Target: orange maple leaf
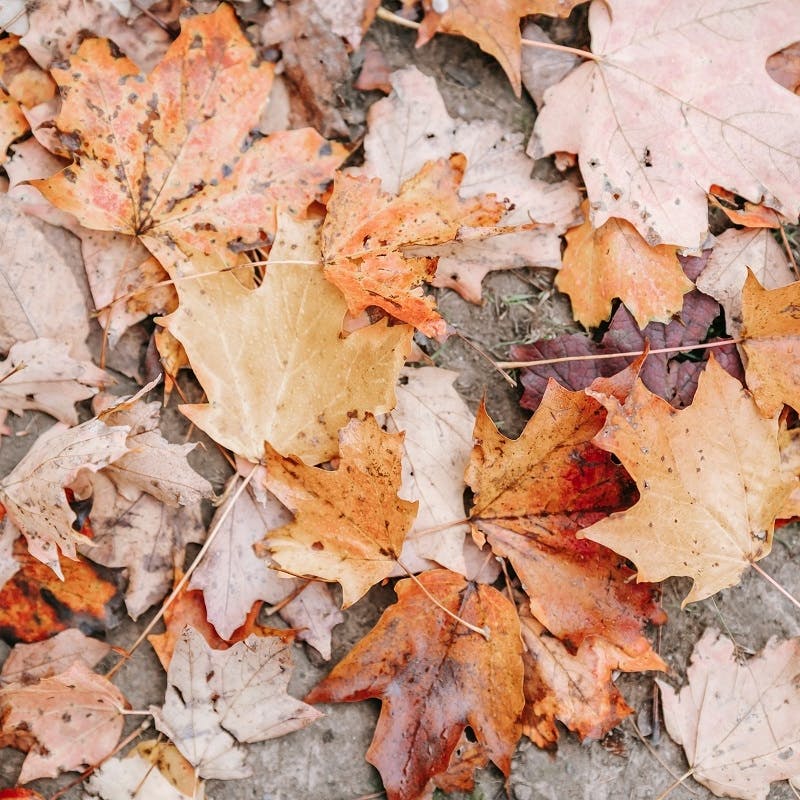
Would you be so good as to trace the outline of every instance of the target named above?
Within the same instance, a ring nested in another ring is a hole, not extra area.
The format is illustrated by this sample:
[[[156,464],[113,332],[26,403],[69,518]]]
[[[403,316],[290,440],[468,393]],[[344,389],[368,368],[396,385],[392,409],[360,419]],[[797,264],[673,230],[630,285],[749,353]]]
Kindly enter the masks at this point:
[[[765,290],[748,268],[747,277],[742,291],[743,347],[747,356],[746,381],[759,407],[766,416],[772,416],[782,409],[784,403],[800,411],[800,281],[772,290]]]
[[[223,4],[212,14],[185,19],[180,35],[148,78],[107,39],[85,39],[67,67],[52,70],[65,98],[56,123],[65,147],[74,155],[75,163],[51,178],[33,182],[52,203],[70,212],[86,227],[137,235],[159,256],[159,240],[170,238],[204,251],[223,250],[230,244],[268,244],[275,229],[276,203],[300,215],[329,181],[346,152],[342,146],[329,143],[312,130],[278,132],[260,140],[251,137],[272,84],[273,65],[256,63],[256,53],[242,34],[231,7]]]
[[[512,604],[494,588],[465,581],[461,576],[443,569],[420,574],[423,587],[450,611],[478,627],[489,626],[491,641],[465,628],[433,604],[420,587],[409,578],[396,583],[398,602],[386,610],[375,627],[304,700],[308,702],[351,702],[371,698],[382,699],[382,712],[366,759],[379,769],[389,800],[416,800],[433,777],[447,771],[464,729],[469,726],[489,757],[508,776],[511,757],[521,732],[519,718],[524,702],[522,691],[523,671],[519,620]]]
[[[343,592],[343,608],[351,605],[375,584],[390,574],[400,556],[403,542],[416,514],[417,505],[396,496],[401,484],[402,434],[388,434],[382,431],[372,416],[364,421],[353,420],[340,431],[340,465],[335,471],[305,466],[297,457],[284,458],[267,443],[265,448],[266,486],[297,517],[291,523],[268,533],[266,543],[278,565],[295,575],[308,575],[341,583]]]
[[[635,318],[641,329],[651,321],[667,323],[683,307],[683,296],[694,287],[686,276],[677,257],[677,248],[669,245],[650,246],[630,223],[623,219],[610,219],[595,230],[588,216],[588,201],[583,201],[582,210],[586,218],[583,224],[566,232],[567,247],[563,257],[563,264],[554,281],[559,290],[569,295],[575,319],[587,327],[596,327],[611,315],[613,299],[620,298]]]
[[[423,281],[431,282],[436,272],[436,259],[428,257],[405,257],[402,251],[406,247],[439,244],[454,240],[462,226],[482,227],[495,224],[505,212],[505,205],[490,195],[479,195],[462,200],[457,193],[466,168],[466,158],[460,153],[449,158],[427,162],[416,175],[403,183],[396,197],[380,190],[381,180],[339,173],[336,177],[321,235],[326,277],[340,289],[347,300],[350,313],[355,315],[370,305],[379,306],[396,318],[412,324],[429,337],[444,336],[446,325],[433,308],[433,300],[422,295],[420,285]]]

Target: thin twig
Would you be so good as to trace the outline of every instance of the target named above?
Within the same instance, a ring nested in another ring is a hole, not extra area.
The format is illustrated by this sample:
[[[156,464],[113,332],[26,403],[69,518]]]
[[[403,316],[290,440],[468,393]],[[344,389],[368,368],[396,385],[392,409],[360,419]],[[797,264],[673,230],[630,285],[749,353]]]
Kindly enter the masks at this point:
[[[432,595],[424,585],[399,558],[395,561],[417,585],[434,605],[436,606],[452,619],[468,628],[470,630],[482,636],[488,641],[490,640],[490,631],[487,625],[482,628],[480,628],[465,620],[445,607],[436,597]]]
[[[487,361],[503,378],[512,388],[516,388],[517,384],[513,377],[504,371],[499,362],[494,362],[488,354],[484,350],[474,343],[469,340],[466,336],[456,329],[452,332],[461,339],[466,344],[476,352],[479,356]]]
[[[582,58],[600,63],[604,61],[603,57],[589,51],[558,44],[551,42],[543,42],[522,38],[520,43],[524,46],[572,54]]]
[[[186,585],[214,541],[227,517],[235,504],[238,498],[249,484],[258,466],[256,463],[229,499],[228,503],[208,535],[205,542],[183,576],[163,603],[157,613],[145,628],[123,658],[106,674],[106,678],[110,679],[130,657],[133,653],[143,642],[147,636],[181,592]]]
[[[755,562],[751,562],[751,567],[788,599],[798,608],[800,608],[800,601],[796,598],[767,573]]]
[[[785,231],[784,225],[780,222],[779,228],[783,244],[793,269],[795,276],[800,279],[800,269],[796,260],[792,249]]]
[[[605,354],[570,356],[548,359],[542,359],[529,361],[507,362],[494,362],[499,369],[509,369],[533,367],[540,365],[544,365],[580,361],[586,361],[630,357],[642,355],[646,351],[640,350]],[[701,349],[708,349],[741,343],[744,339],[734,338],[722,341],[654,349],[649,350],[648,355],[682,352]]]

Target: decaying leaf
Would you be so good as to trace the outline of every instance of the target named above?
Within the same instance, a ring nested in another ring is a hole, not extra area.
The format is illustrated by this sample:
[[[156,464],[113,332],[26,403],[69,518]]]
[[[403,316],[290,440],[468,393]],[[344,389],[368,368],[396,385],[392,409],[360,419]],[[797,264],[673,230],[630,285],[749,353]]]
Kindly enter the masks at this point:
[[[513,605],[494,588],[470,583],[448,570],[433,570],[418,577],[427,590],[451,612],[477,626],[490,628],[490,640],[467,629],[437,608],[410,578],[396,583],[398,602],[385,611],[375,627],[305,699],[310,703],[349,702],[375,697],[382,699],[382,713],[366,757],[380,772],[389,800],[413,800],[419,796],[431,778],[448,770],[452,756],[467,725],[501,771],[508,776],[511,756],[521,732],[519,718],[524,702],[522,691],[523,671],[519,621]]]
[[[649,246],[632,225],[623,219],[610,218],[600,228],[594,228],[588,216],[588,202],[584,201],[582,210],[586,218],[579,227],[570,229],[566,234],[567,246],[563,256],[563,265],[555,280],[556,288],[570,296],[574,318],[586,327],[596,327],[610,316],[613,300],[619,297],[633,315],[641,329],[651,321],[666,323],[682,308],[684,295],[693,288],[685,274],[677,257],[677,248],[669,245]]]
[[[575,649],[588,638],[603,637],[633,658],[651,657],[651,669],[663,667],[643,632],[646,622],[664,622],[665,616],[654,601],[652,587],[631,582],[633,571],[610,549],[588,546],[576,536],[581,529],[614,511],[628,507],[637,497],[628,472],[592,442],[607,415],[601,405],[583,392],[569,392],[551,380],[542,403],[519,438],[511,441],[498,432],[483,407],[479,411],[474,434],[475,442],[466,478],[475,495],[471,516],[498,555],[509,558],[528,595],[532,614],[554,635]]]
[[[164,707],[153,709],[157,728],[167,735],[202,777],[222,779],[245,777],[251,773],[245,762],[245,753],[239,744],[274,738],[306,726],[322,715],[316,710],[285,693],[292,671],[291,647],[279,638],[252,636],[226,650],[211,650],[200,634],[188,627],[183,632],[169,667],[167,693]]]
[[[4,361],[0,361],[0,408],[20,414],[27,409],[35,409],[49,414],[64,423],[74,425],[78,424],[78,417],[74,407],[75,403],[93,396],[100,388],[113,382],[111,376],[88,361],[79,361],[71,358],[67,343],[51,339],[35,339],[13,345]]]
[[[0,590],[0,637],[12,642],[39,642],[71,626],[80,625],[84,630],[99,633],[115,627],[120,621],[120,597],[117,585],[99,572],[91,563],[83,559],[73,560],[65,559],[60,568],[63,577],[56,575],[49,564],[44,564],[26,552],[21,539],[15,546],[14,559],[19,568]]]
[[[282,457],[267,443],[265,454],[266,486],[296,517],[291,523],[267,533],[266,544],[278,565],[295,575],[310,575],[329,581],[337,581],[342,585],[343,607],[348,607],[391,572],[400,556],[403,542],[416,514],[417,504],[400,499],[402,435],[384,433],[372,417],[362,422],[353,419],[339,434],[340,463],[335,472],[307,466],[295,457]]]
[[[769,230],[761,229],[728,229],[717,238],[705,268],[696,280],[697,289],[717,299],[725,310],[726,331],[733,336],[740,336],[742,323],[742,292],[749,268],[765,289],[779,288],[793,282],[795,278],[784,250],[777,242]]]
[[[85,342],[89,332],[86,300],[63,254],[45,237],[43,224],[22,213],[19,205],[7,197],[0,195],[0,247],[6,256],[0,263],[0,350],[8,351],[15,342],[43,338],[55,339],[67,343],[70,348],[70,355],[76,358],[89,357]],[[42,279],[42,265],[47,265],[47,280]]]
[[[113,751],[122,731],[124,719],[122,711],[128,707],[124,696],[107,679],[94,673],[81,661],[76,661],[65,671],[32,684],[13,684],[0,688],[0,745],[10,745],[28,752],[18,779],[21,784],[42,777],[55,777],[62,771],[80,770],[103,759]]]
[[[180,36],[147,78],[106,39],[85,38],[67,68],[53,68],[53,76],[68,93],[56,122],[67,150],[81,156],[73,165],[49,179],[34,183],[57,207],[72,212],[85,227],[137,236],[157,251],[167,236],[200,250],[223,251],[230,243],[266,243],[273,234],[277,202],[299,215],[331,179],[332,172],[345,155],[344,147],[329,143],[312,130],[279,132],[255,141],[247,135],[255,127],[272,81],[272,65],[256,63],[255,52],[242,34],[230,6],[223,4],[212,14],[185,18]]]
[[[162,322],[185,348],[193,368],[210,401],[207,405],[182,406],[183,412],[217,442],[254,461],[262,459],[265,440],[281,453],[296,455],[308,463],[322,463],[338,453],[337,435],[352,413],[383,413],[395,406],[394,383],[409,349],[412,329],[407,326],[388,327],[384,321],[356,331],[342,340],[340,332],[347,305],[339,293],[323,276],[316,230],[312,223],[296,223],[286,217],[270,254],[270,265],[262,285],[251,292],[230,272],[179,282],[180,307]],[[198,255],[191,268],[201,273],[203,262]]]
[[[76,628],[69,628],[46,640],[30,644],[16,644],[9,654],[0,671],[0,684],[17,683],[29,684],[37,679],[54,675],[69,667],[76,660],[83,661],[90,670],[111,651],[110,645],[85,635]]]
[[[205,783],[196,778],[194,769],[171,743],[149,740],[141,742],[123,758],[111,758],[104,762],[85,782],[84,787],[88,797],[96,797],[102,800],[138,800],[145,797],[154,800],[205,800]]]
[[[446,324],[434,310],[433,299],[422,295],[420,283],[431,280],[436,270],[436,261],[424,257],[406,258],[403,251],[408,247],[440,244],[455,239],[461,227],[484,227],[494,225],[504,213],[505,205],[492,196],[477,195],[465,200],[459,197],[458,190],[464,176],[466,158],[457,153],[448,160],[442,159],[426,163],[417,174],[402,183],[396,197],[380,191],[380,180],[339,173],[336,178],[321,233],[322,252],[325,260],[325,274],[344,294],[351,314],[356,315],[371,305],[377,305],[393,316],[413,325],[430,337],[444,337]]]
[[[707,190],[716,183],[754,202],[764,202],[789,218],[796,218],[800,209],[800,145],[795,134],[799,100],[772,80],[764,67],[768,56],[800,38],[800,6],[792,0],[769,0],[754,7],[746,0],[726,0],[708,8],[691,3],[674,5],[666,15],[661,0],[613,0],[592,4],[589,14],[592,48],[598,59],[583,63],[548,93],[547,102],[537,118],[529,151],[536,158],[562,150],[578,154],[595,228],[613,217],[628,219],[650,244],[667,243],[692,248],[702,247],[707,231]],[[652,97],[646,116],[642,115],[641,97]],[[675,69],[674,53],[680,53],[680,67]]]
[[[599,739],[633,712],[611,679],[613,670],[623,668],[617,649],[605,639],[597,637],[586,640],[574,654],[558,639],[549,635],[538,621],[523,610],[520,616],[526,652],[523,656],[525,667],[524,687],[526,704],[522,717],[523,733],[541,748],[552,748],[559,738],[556,719],[583,739]],[[639,663],[628,657],[623,657],[625,671],[659,668],[648,658]]]
[[[800,281],[783,287],[770,290],[764,289],[749,270],[742,293],[742,324],[743,348],[747,356],[746,373],[747,386],[752,391],[759,408],[767,417],[776,414],[785,403],[796,410],[800,409]]]
[[[708,628],[695,646],[687,673],[688,685],[677,692],[663,680],[658,681],[662,694],[666,727],[671,737],[684,748],[693,777],[717,795],[753,800],[766,800],[771,782],[800,777],[800,754],[796,710],[800,701],[800,686],[796,678],[800,670],[800,639],[770,640],[762,652],[743,663],[736,655],[733,641]]]
[[[510,133],[493,121],[466,121],[449,117],[434,79],[411,67],[392,73],[393,94],[370,107],[365,148],[364,174],[380,178],[383,190],[394,193],[429,161],[448,157],[453,153],[464,153],[468,162],[458,194],[465,199],[488,193],[509,201],[509,209],[496,226],[488,230],[463,230],[457,241],[412,249],[409,254],[439,258],[434,285],[452,288],[472,302],[481,302],[481,280],[489,271],[524,266],[559,267],[561,260],[560,235],[578,219],[579,195],[572,184],[564,182],[550,184],[530,177],[534,164],[523,152],[520,135]]]
[[[57,423],[40,436],[28,452],[5,478],[0,481],[0,502],[5,508],[9,518],[26,538],[31,555],[48,565],[59,577],[63,577],[58,557],[58,549],[69,558],[76,559],[76,544],[83,538],[71,526],[76,517],[68,503],[64,490],[82,469],[97,471],[128,451],[127,441],[128,426],[110,427],[96,418],[72,428]]]
[[[659,581],[671,575],[688,575],[695,581],[683,604],[700,600],[738,582],[744,569],[770,552],[775,518],[794,485],[791,477],[781,472],[777,418],[763,419],[749,392],[723,370],[712,356],[700,380],[693,404],[679,412],[653,394],[638,380],[625,402],[598,392],[593,393],[609,412],[604,427],[593,440],[598,446],[616,455],[637,481],[641,499],[630,509],[599,521],[579,534],[619,552],[637,566],[639,581]]]
[[[95,562],[108,567],[125,568],[128,580],[125,595],[125,604],[129,614],[134,620],[165,596],[172,586],[175,569],[182,567],[187,545],[191,543],[203,543],[206,533],[199,504],[171,507],[145,492],[138,491],[123,493],[104,469],[99,473],[83,478],[84,486],[89,489],[92,503],[91,514],[93,539],[79,545],[80,552]]]

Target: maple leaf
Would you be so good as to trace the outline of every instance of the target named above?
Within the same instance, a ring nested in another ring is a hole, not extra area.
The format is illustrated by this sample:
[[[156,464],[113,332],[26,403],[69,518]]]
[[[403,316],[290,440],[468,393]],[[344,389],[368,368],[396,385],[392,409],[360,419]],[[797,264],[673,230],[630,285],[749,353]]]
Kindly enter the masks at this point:
[[[491,226],[499,220],[506,206],[489,196],[479,195],[463,201],[458,195],[458,188],[463,178],[467,162],[463,155],[457,154],[449,158],[426,163],[417,174],[402,184],[396,197],[380,191],[380,180],[338,173],[321,233],[322,252],[325,259],[325,274],[344,294],[351,314],[355,315],[371,305],[377,305],[393,316],[412,324],[428,336],[440,338],[445,335],[446,324],[433,309],[433,299],[421,296],[420,283],[432,279],[437,265],[429,257],[405,258],[401,249],[416,245],[433,245],[454,239],[462,226]]]
[[[721,209],[724,213],[734,224],[752,228],[766,228],[775,229],[781,227],[781,219],[775,210],[763,204],[755,204],[737,197],[734,193],[716,185],[712,185],[709,190],[709,199],[714,206]]]
[[[558,639],[548,635],[540,623],[523,610],[520,616],[526,652],[523,656],[525,671],[524,689],[526,704],[522,717],[523,733],[541,748],[552,748],[559,738],[556,719],[583,739],[600,739],[633,712],[611,679],[614,670],[632,671],[665,668],[648,655],[639,660],[620,655],[616,647],[600,636],[587,639],[574,654]]]
[[[271,86],[273,66],[265,63],[255,66],[255,52],[243,35],[230,6],[222,5],[213,13],[185,19],[181,32],[148,79],[106,39],[85,39],[66,68],[53,68],[53,77],[67,95],[56,122],[67,149],[75,156],[75,163],[51,178],[32,182],[55,205],[74,214],[84,227],[137,235],[164,263],[162,240],[170,238],[204,251],[223,250],[232,242],[266,243],[274,232],[275,210],[278,202],[300,215],[330,178],[345,154],[344,147],[328,143],[312,130],[279,132],[258,140],[249,139]]]
[[[49,414],[64,423],[74,425],[78,424],[78,416],[74,407],[75,403],[93,396],[99,388],[113,382],[111,376],[88,361],[79,361],[70,357],[68,344],[50,339],[35,339],[13,345],[4,361],[0,361],[0,409],[10,410],[20,415],[27,409],[39,410]]]
[[[795,282],[787,286],[770,290],[764,289],[749,270],[742,291],[742,324],[743,348],[747,357],[746,374],[747,387],[752,391],[757,405],[766,416],[772,416],[782,409],[784,403],[795,409],[800,409],[800,361],[798,357],[800,345],[800,282]]]
[[[762,229],[728,229],[718,236],[705,267],[696,281],[697,289],[717,299],[725,310],[726,331],[733,336],[740,336],[742,323],[742,292],[749,268],[765,289],[779,288],[793,282],[795,278],[784,250],[778,244],[768,230]]]
[[[199,504],[172,508],[143,491],[121,493],[105,468],[98,473],[83,479],[86,492],[91,499],[91,521],[93,538],[79,547],[81,553],[97,563],[108,567],[125,568],[128,580],[125,595],[125,605],[131,618],[135,620],[155,603],[162,599],[172,585],[175,565],[183,565],[186,548],[189,543],[203,543],[206,533]]]
[[[7,255],[0,263],[0,350],[7,351],[17,342],[41,338],[57,339],[70,345],[70,355],[76,358],[88,358],[89,352],[85,344],[89,331],[87,315],[87,303],[63,252],[59,252],[45,235],[45,226],[23,213],[19,204],[7,197],[0,195],[0,246]],[[42,264],[47,264],[47,280],[42,280]]]
[[[22,540],[18,540],[14,549],[14,558],[19,570],[0,588],[0,632],[3,637],[13,641],[34,642],[42,640],[73,625],[81,625],[85,631],[101,632],[120,624],[118,586],[99,574],[98,569],[85,559],[65,560],[56,576],[51,564],[44,564],[25,551]]]
[[[18,36],[9,35],[0,42],[0,82],[10,96],[23,106],[32,107],[48,101],[53,98],[56,92],[56,86],[49,74],[36,63],[22,45]]]
[[[685,274],[677,257],[677,248],[669,245],[649,246],[630,223],[623,219],[611,218],[596,230],[588,216],[588,201],[583,202],[581,209],[587,219],[579,226],[566,232],[567,246],[563,256],[563,266],[556,276],[555,285],[561,291],[569,295],[575,319],[586,327],[596,327],[610,316],[613,298],[620,298],[633,315],[641,329],[651,321],[667,323],[682,307],[684,295],[693,288]]]
[[[708,628],[695,646],[687,672],[688,685],[677,692],[664,681],[657,681],[661,689],[666,727],[671,737],[684,748],[691,770],[690,774],[715,794],[751,800],[766,800],[771,781],[800,778],[800,757],[796,719],[796,709],[800,700],[800,688],[796,679],[800,666],[800,639],[779,640],[771,639],[761,653],[743,663],[736,655],[733,641]]]
[[[790,218],[796,218],[800,207],[800,149],[794,133],[799,101],[770,78],[765,67],[766,57],[798,39],[800,31],[800,7],[791,0],[769,0],[754,7],[746,0],[726,0],[708,8],[683,3],[664,14],[661,0],[610,0],[607,4],[593,3],[588,16],[596,60],[581,65],[548,93],[547,100],[536,121],[529,152],[537,158],[560,150],[578,154],[595,227],[601,227],[611,216],[629,220],[650,244],[666,243],[693,248],[701,246],[707,234],[707,188],[717,183],[752,201],[765,203]],[[641,97],[653,98],[643,119]],[[678,67],[673,54],[680,53]]]
[[[493,762],[507,777],[513,752],[520,734],[519,715],[525,702],[522,693],[523,669],[519,622],[513,605],[494,588],[466,582],[462,577],[443,569],[420,574],[419,582],[449,610],[477,627],[489,626],[492,641],[464,628],[432,603],[419,586],[409,579],[399,581],[395,587],[399,602],[385,610],[375,627],[306,698],[307,703],[349,702],[378,697],[382,702],[381,714],[366,759],[379,769],[389,800],[410,800],[419,796],[431,778],[446,771],[464,730],[468,725]]]
[[[129,706],[120,691],[105,678],[92,672],[82,661],[76,661],[65,671],[30,685],[16,683],[0,688],[0,743],[26,750],[28,754],[22,766],[18,780],[23,783],[42,777],[55,777],[62,771],[81,770],[89,765],[98,763],[113,752],[123,728],[124,719],[122,711]]]
[[[16,644],[9,654],[0,671],[0,683],[14,683],[29,684],[40,678],[51,676],[68,667],[77,660],[83,661],[90,670],[111,651],[110,645],[87,636],[76,628],[67,628],[49,639],[31,644]]]
[[[508,557],[522,582],[534,616],[553,634],[576,649],[589,637],[604,637],[633,657],[650,654],[655,669],[662,665],[642,631],[647,621],[664,622],[664,616],[654,601],[652,587],[631,583],[633,573],[615,553],[603,547],[585,547],[587,543],[576,538],[577,532],[613,511],[629,506],[636,496],[629,474],[591,441],[603,425],[605,411],[599,403],[582,392],[569,392],[551,380],[541,405],[517,440],[509,440],[498,432],[482,405],[476,419],[473,451],[465,478],[475,494],[471,516],[498,556]]]
[[[683,348],[708,341],[708,333],[720,311],[718,302],[695,289],[684,295],[680,316],[667,323],[649,323],[642,331],[629,311],[623,305],[618,308],[600,342],[596,343],[584,334],[570,334],[511,348],[512,357],[522,361],[596,355],[610,356],[616,353],[642,352],[646,345],[654,349]],[[568,388],[578,390],[587,388],[595,378],[611,376],[628,366],[638,356],[621,356],[617,358],[566,361],[561,363],[536,365],[524,368],[521,373],[521,381],[525,389],[520,404],[534,411],[541,401],[548,379],[553,378]],[[650,353],[641,368],[639,376],[648,388],[677,407],[687,406],[694,396],[698,379],[709,356],[709,350],[700,351],[699,358],[688,358],[682,353]],[[715,348],[716,357],[729,373],[740,380],[744,380],[744,371],[735,344]],[[707,251],[702,258],[680,257],[691,278],[706,264]]]
[[[137,796],[167,800],[205,800],[205,783],[196,778],[194,769],[171,743],[148,740],[141,742],[123,758],[109,758],[88,778],[83,787],[87,793],[86,797],[98,797],[108,800],[127,796],[133,798]]]
[[[673,575],[692,576],[694,583],[683,604],[700,600],[737,583],[746,567],[770,553],[775,517],[793,487],[791,477],[781,472],[777,419],[762,418],[750,394],[720,367],[712,355],[700,380],[693,404],[679,412],[651,392],[638,380],[625,402],[598,392],[593,393],[609,412],[604,426],[593,441],[617,457],[636,480],[641,499],[631,509],[608,517],[583,530],[580,535],[609,547],[632,561],[638,569],[638,581],[659,581]]]
[[[7,157],[6,152],[11,143],[25,134],[30,129],[27,121],[17,101],[0,88],[0,164],[4,163]]]
[[[437,32],[462,35],[476,42],[482,50],[495,58],[506,73],[517,97],[521,94],[520,64],[521,60],[521,37],[519,26],[521,17],[539,13],[561,16],[568,16],[572,8],[585,0],[511,0],[498,8],[487,4],[482,0],[450,0],[443,13],[436,13],[435,4],[425,3],[426,13],[419,30],[417,46],[425,45]]]
[[[468,164],[459,191],[461,197],[467,199],[483,194],[493,194],[509,201],[509,208],[495,229],[462,230],[458,241],[410,249],[408,254],[439,258],[434,285],[452,288],[472,302],[480,302],[482,278],[490,271],[531,265],[557,267],[561,264],[561,235],[577,218],[579,197],[574,187],[566,182],[550,184],[530,177],[534,164],[523,152],[520,136],[506,131],[495,121],[466,121],[449,117],[435,80],[412,67],[391,73],[392,95],[374,104],[368,113],[368,132],[364,141],[365,155],[364,174],[381,178],[382,190],[395,193],[429,161],[448,157],[453,153],[464,153]]]
[[[76,559],[76,543],[81,540],[81,535],[73,530],[72,524],[76,517],[69,505],[64,490],[82,469],[97,471],[125,453],[128,448],[126,443],[128,426],[109,427],[99,419],[92,419],[71,429],[58,422],[40,436],[28,452],[0,482],[0,502],[5,508],[9,518],[26,538],[31,555],[48,565],[59,577],[63,578],[58,558],[58,549],[69,558]]]
[[[279,638],[252,636],[226,650],[212,650],[199,633],[188,626],[182,634],[169,667],[166,699],[163,707],[152,709],[158,729],[167,735],[202,777],[222,779],[245,777],[251,774],[239,743],[260,741],[277,737],[306,726],[322,715],[314,709],[286,693],[292,669],[291,646]]]
[[[202,593],[183,586],[173,602],[165,609],[163,617],[166,630],[162,633],[149,635],[148,639],[164,669],[168,670],[177,645],[185,628],[189,627],[203,637],[208,646],[215,650],[226,650],[234,643],[242,641],[251,635],[277,637],[287,642],[291,642],[295,636],[292,631],[274,629],[260,625],[258,619],[262,604],[258,601],[249,609],[243,624],[226,638],[220,636],[209,621]],[[183,577],[182,569],[176,568],[175,585],[177,586]]]
[[[219,529],[212,544],[192,578],[189,588],[202,590],[208,620],[223,639],[230,640],[235,630],[245,624],[248,613],[258,600],[281,605],[278,613],[293,628],[298,629],[298,638],[308,642],[327,660],[331,656],[331,628],[345,620],[326,587],[317,581],[304,586],[299,580],[286,576],[271,568],[272,561],[256,555],[252,547],[264,537],[264,533],[291,522],[291,514],[271,493],[263,491],[264,498],[256,497],[250,486],[237,500]],[[239,479],[235,477],[234,484],[226,488],[225,496],[231,496]],[[211,524],[213,528],[222,511],[218,511]]]
[[[397,406],[387,418],[387,431],[404,431],[401,498],[419,503],[417,515],[403,546],[402,560],[408,567],[419,559],[428,559],[462,575],[467,574],[464,552],[467,524],[456,525],[442,530],[429,530],[464,517],[464,473],[471,452],[474,417],[453,385],[458,373],[433,367],[412,368],[406,367],[401,372],[397,395]]]
[[[781,460],[784,471],[790,475],[795,476],[795,488],[778,514],[779,518],[788,519],[800,516],[800,428],[787,430],[782,426],[779,432],[779,443],[781,455]]]
[[[283,454],[293,453],[308,463],[321,463],[337,454],[337,433],[352,414],[383,413],[395,406],[394,383],[409,350],[412,328],[404,326],[387,327],[385,321],[360,329],[341,339],[340,332],[347,305],[342,296],[322,275],[315,225],[283,218],[281,230],[271,250],[268,270],[261,286],[250,292],[229,272],[179,282],[180,307],[162,322],[184,346],[192,366],[210,401],[207,405],[181,406],[182,412],[220,444],[252,460],[261,460],[265,440]],[[204,261],[198,256],[186,269],[202,273]]]
[[[283,457],[269,445],[265,445],[266,486],[295,516],[295,520],[287,525],[267,533],[266,544],[278,565],[294,575],[310,575],[329,581],[337,581],[342,585],[343,607],[348,607],[367,592],[369,588],[389,575],[399,557],[406,534],[416,514],[417,504],[400,499],[402,435],[384,433],[372,417],[364,421],[353,420],[340,431],[340,465],[335,471],[305,466],[297,457]]]

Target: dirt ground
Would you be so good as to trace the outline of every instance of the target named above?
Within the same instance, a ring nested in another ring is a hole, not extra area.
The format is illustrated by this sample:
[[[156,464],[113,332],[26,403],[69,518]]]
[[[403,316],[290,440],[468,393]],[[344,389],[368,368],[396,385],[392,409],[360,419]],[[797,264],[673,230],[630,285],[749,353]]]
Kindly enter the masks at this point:
[[[687,767],[683,755],[653,718],[653,681],[650,675],[622,675],[618,682],[635,714],[603,741],[583,744],[563,729],[558,752],[550,755],[523,741],[514,759],[508,794],[517,800],[608,800],[627,798],[655,800]],[[325,707],[326,716],[315,725],[277,740],[249,746],[253,778],[235,782],[208,782],[207,796],[216,800],[232,798],[274,800],[354,800],[381,792],[379,775],[364,759],[379,709],[378,701]],[[467,40],[440,36],[419,51],[414,48],[414,33],[378,20],[367,38],[376,42],[393,68],[413,64],[435,77],[451,114],[469,119],[494,118],[510,129],[529,134],[536,111],[527,95],[517,101],[499,67]],[[676,686],[683,683],[689,653],[707,626],[725,630],[746,653],[759,651],[771,636],[800,636],[797,610],[757,574],[746,574],[741,585],[681,611],[680,600],[687,591],[686,581],[672,580],[665,583],[663,601],[670,620],[660,631],[660,653],[671,668],[668,679]],[[439,291],[440,313],[476,345],[495,358],[506,358],[508,346],[577,329],[572,322],[567,300],[553,291],[551,271],[517,270],[489,275],[484,284],[484,305],[472,307],[450,290]],[[489,412],[506,435],[518,435],[529,415],[518,406],[519,390],[508,386],[484,359],[462,339],[453,337],[441,348],[430,352],[436,365],[459,371],[457,386],[473,410],[485,394]],[[295,647],[296,668],[289,692],[301,697],[369,630],[394,595],[390,587],[377,588],[348,611],[345,623],[334,631],[333,658],[329,665],[302,644]],[[149,647],[143,647],[119,675],[119,685],[134,709],[162,702],[166,678]],[[799,544],[796,528],[778,531],[772,554],[760,564],[794,595],[800,595]],[[220,488],[228,471],[211,446],[194,455],[194,465]],[[480,775],[472,799],[501,798],[506,794],[502,774],[490,768]],[[13,749],[0,750],[0,787],[13,786],[23,756]],[[0,453],[0,475],[8,473],[34,435],[5,442]],[[142,626],[126,619],[112,635],[113,643],[124,648],[133,642]],[[668,795],[674,800],[711,797],[710,793],[690,779]],[[350,96],[350,120],[363,122],[366,105],[381,95],[372,92],[366,97]],[[166,416],[167,436],[178,441],[188,427],[174,408]],[[50,425],[48,419],[31,416],[13,420],[13,427],[38,432]],[[47,797],[69,781],[64,779],[31,784]],[[785,782],[771,791],[770,800],[795,797]],[[84,796],[78,787],[63,796],[68,800]],[[552,170],[544,163],[536,171],[545,176]],[[9,648],[0,642],[0,662]]]

